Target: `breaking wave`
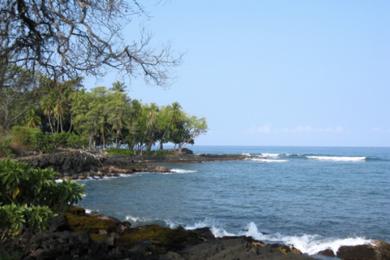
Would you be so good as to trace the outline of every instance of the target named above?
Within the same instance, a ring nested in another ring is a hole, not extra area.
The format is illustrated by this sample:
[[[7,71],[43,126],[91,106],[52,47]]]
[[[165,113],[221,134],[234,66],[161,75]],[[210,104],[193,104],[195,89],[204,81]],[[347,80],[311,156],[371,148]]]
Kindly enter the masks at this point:
[[[320,161],[339,162],[355,162],[376,161],[388,161],[385,159],[376,157],[356,156],[347,156],[335,155],[313,154],[309,154],[287,153],[264,153],[256,154],[242,153],[242,155],[248,157],[245,159],[261,162],[285,162],[291,159],[314,160]]]
[[[215,222],[209,219],[205,219],[204,221],[200,221],[190,225],[183,225],[184,229],[191,230],[202,228],[209,228],[215,237],[242,236],[252,237],[254,239],[269,243],[279,243],[292,246],[309,255],[314,255],[323,250],[330,249],[336,254],[338,250],[341,246],[352,246],[366,244],[372,244],[374,240],[367,239],[363,237],[332,238],[325,238],[319,235],[304,234],[299,236],[291,236],[278,233],[272,234],[266,234],[259,231],[255,223],[250,222],[243,231],[235,233],[229,232]],[[170,221],[166,222],[171,229],[180,226]]]
[[[317,254],[319,252],[326,249],[330,249],[336,254],[338,250],[341,246],[352,246],[366,244],[370,244],[374,241],[361,237],[337,238],[325,238],[321,236],[317,235],[310,235],[306,234],[299,236],[286,236],[278,233],[274,234],[264,234],[258,231],[258,229],[255,223],[252,222],[248,224],[246,232],[243,235],[254,238],[254,239],[269,242],[282,243],[287,245],[291,245],[298,249],[302,252],[311,255]]]
[[[252,158],[249,160],[253,161],[265,163],[283,163],[288,162],[288,160],[280,159],[275,159],[259,158]]]
[[[194,173],[198,171],[195,170],[191,170],[185,169],[173,168],[175,169],[171,169],[170,172],[173,173]]]
[[[307,156],[306,155],[307,159],[311,159],[323,161],[327,161],[344,162],[359,162],[366,161],[367,158],[365,157],[361,157],[353,156],[355,157],[341,156]]]

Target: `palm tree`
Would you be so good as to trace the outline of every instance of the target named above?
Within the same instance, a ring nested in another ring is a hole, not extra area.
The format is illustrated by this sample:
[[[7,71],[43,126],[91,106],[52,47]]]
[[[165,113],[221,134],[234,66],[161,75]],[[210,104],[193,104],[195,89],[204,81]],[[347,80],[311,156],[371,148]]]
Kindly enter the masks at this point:
[[[32,128],[37,128],[41,123],[41,119],[37,114],[35,109],[33,108],[31,108],[27,113],[26,122],[26,126]]]
[[[43,97],[40,104],[43,114],[47,117],[51,133],[54,133],[54,129],[52,120],[53,108],[53,101],[50,95],[47,95]]]

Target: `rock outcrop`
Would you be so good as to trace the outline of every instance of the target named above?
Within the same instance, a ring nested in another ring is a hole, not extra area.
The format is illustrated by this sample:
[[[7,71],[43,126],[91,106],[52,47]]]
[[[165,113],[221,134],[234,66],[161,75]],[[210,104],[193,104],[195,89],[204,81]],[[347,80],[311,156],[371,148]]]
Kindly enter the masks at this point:
[[[337,253],[337,257],[338,257],[344,260],[390,260],[390,244],[383,241],[375,241],[371,246],[371,244],[351,246],[341,246]]]
[[[129,223],[120,221],[116,219],[96,214],[86,214],[82,208],[74,207],[58,220],[53,223],[49,231],[35,235],[25,234],[18,242],[18,249],[21,254],[21,259],[37,260],[66,259],[170,259],[279,259],[299,260],[312,258],[303,254],[296,249],[285,245],[268,244],[245,237],[215,238],[209,229],[205,228],[194,230],[186,230],[180,227],[175,229],[154,225],[149,225],[132,228]]]
[[[18,158],[18,160],[22,161],[34,167],[45,168],[50,167],[57,171],[63,176],[70,176],[81,173],[86,172],[96,172],[102,165],[104,158],[98,155],[88,152],[80,150],[71,150],[67,151],[61,151],[48,154],[43,154],[25,157]]]

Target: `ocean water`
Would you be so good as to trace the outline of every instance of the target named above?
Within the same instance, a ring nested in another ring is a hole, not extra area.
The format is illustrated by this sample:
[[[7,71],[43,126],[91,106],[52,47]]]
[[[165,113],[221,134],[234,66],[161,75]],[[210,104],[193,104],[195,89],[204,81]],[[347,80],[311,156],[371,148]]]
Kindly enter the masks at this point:
[[[155,173],[140,173],[125,177],[83,181],[86,187],[86,196],[80,204],[86,208],[129,221],[134,225],[141,225],[147,223],[157,223],[170,226],[181,225],[188,229],[208,226],[216,236],[237,235],[245,235],[269,242],[278,242],[293,245],[305,253],[312,254],[329,247],[336,252],[339,246],[369,243],[377,239],[390,241],[390,148],[259,147],[205,146],[196,146],[192,148],[196,153],[233,153],[246,154],[249,159],[241,161],[215,162],[183,164],[165,164],[174,170],[167,174]]]

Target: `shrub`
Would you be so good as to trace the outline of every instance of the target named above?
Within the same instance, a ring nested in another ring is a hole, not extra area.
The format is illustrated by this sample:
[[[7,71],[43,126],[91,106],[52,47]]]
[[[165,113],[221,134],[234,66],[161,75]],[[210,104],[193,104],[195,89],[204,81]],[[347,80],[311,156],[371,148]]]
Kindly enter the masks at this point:
[[[41,132],[39,129],[34,128],[30,128],[18,126],[14,127],[13,126],[11,133],[11,137],[12,145],[17,146],[15,147],[27,148],[31,149],[36,138]]]
[[[20,234],[23,229],[28,229],[32,231],[38,231],[44,229],[47,225],[49,220],[57,213],[62,212],[67,209],[70,205],[74,204],[81,200],[83,192],[83,188],[80,184],[70,181],[64,181],[58,184],[55,180],[56,172],[50,169],[43,169],[33,168],[23,163],[11,160],[0,160],[0,240]]]
[[[57,148],[62,147],[66,147],[67,145],[68,136],[69,134],[65,132],[60,132],[62,133],[55,133],[48,135],[48,137],[53,145],[53,146]]]
[[[67,147],[74,148],[82,148],[88,146],[88,138],[84,137],[86,136],[78,135],[73,133],[69,133],[67,137]]]
[[[28,206],[24,205],[8,204],[9,205],[0,206],[0,242],[8,237],[18,236],[24,228],[29,230],[35,232],[43,230],[50,219],[54,216],[53,211],[49,207],[45,206]]]
[[[39,128],[33,128],[18,126],[12,128],[11,133],[11,145],[16,149],[20,151],[27,150],[32,150],[36,151],[49,152],[53,150],[54,146],[48,136],[43,133]]]
[[[106,150],[109,155],[119,155],[128,156],[132,156],[136,154],[136,152],[132,150],[123,149],[115,148],[110,148]]]
[[[11,157],[13,154],[13,152],[10,145],[11,144],[11,140],[10,139],[6,137],[7,138],[0,138],[0,157]]]

